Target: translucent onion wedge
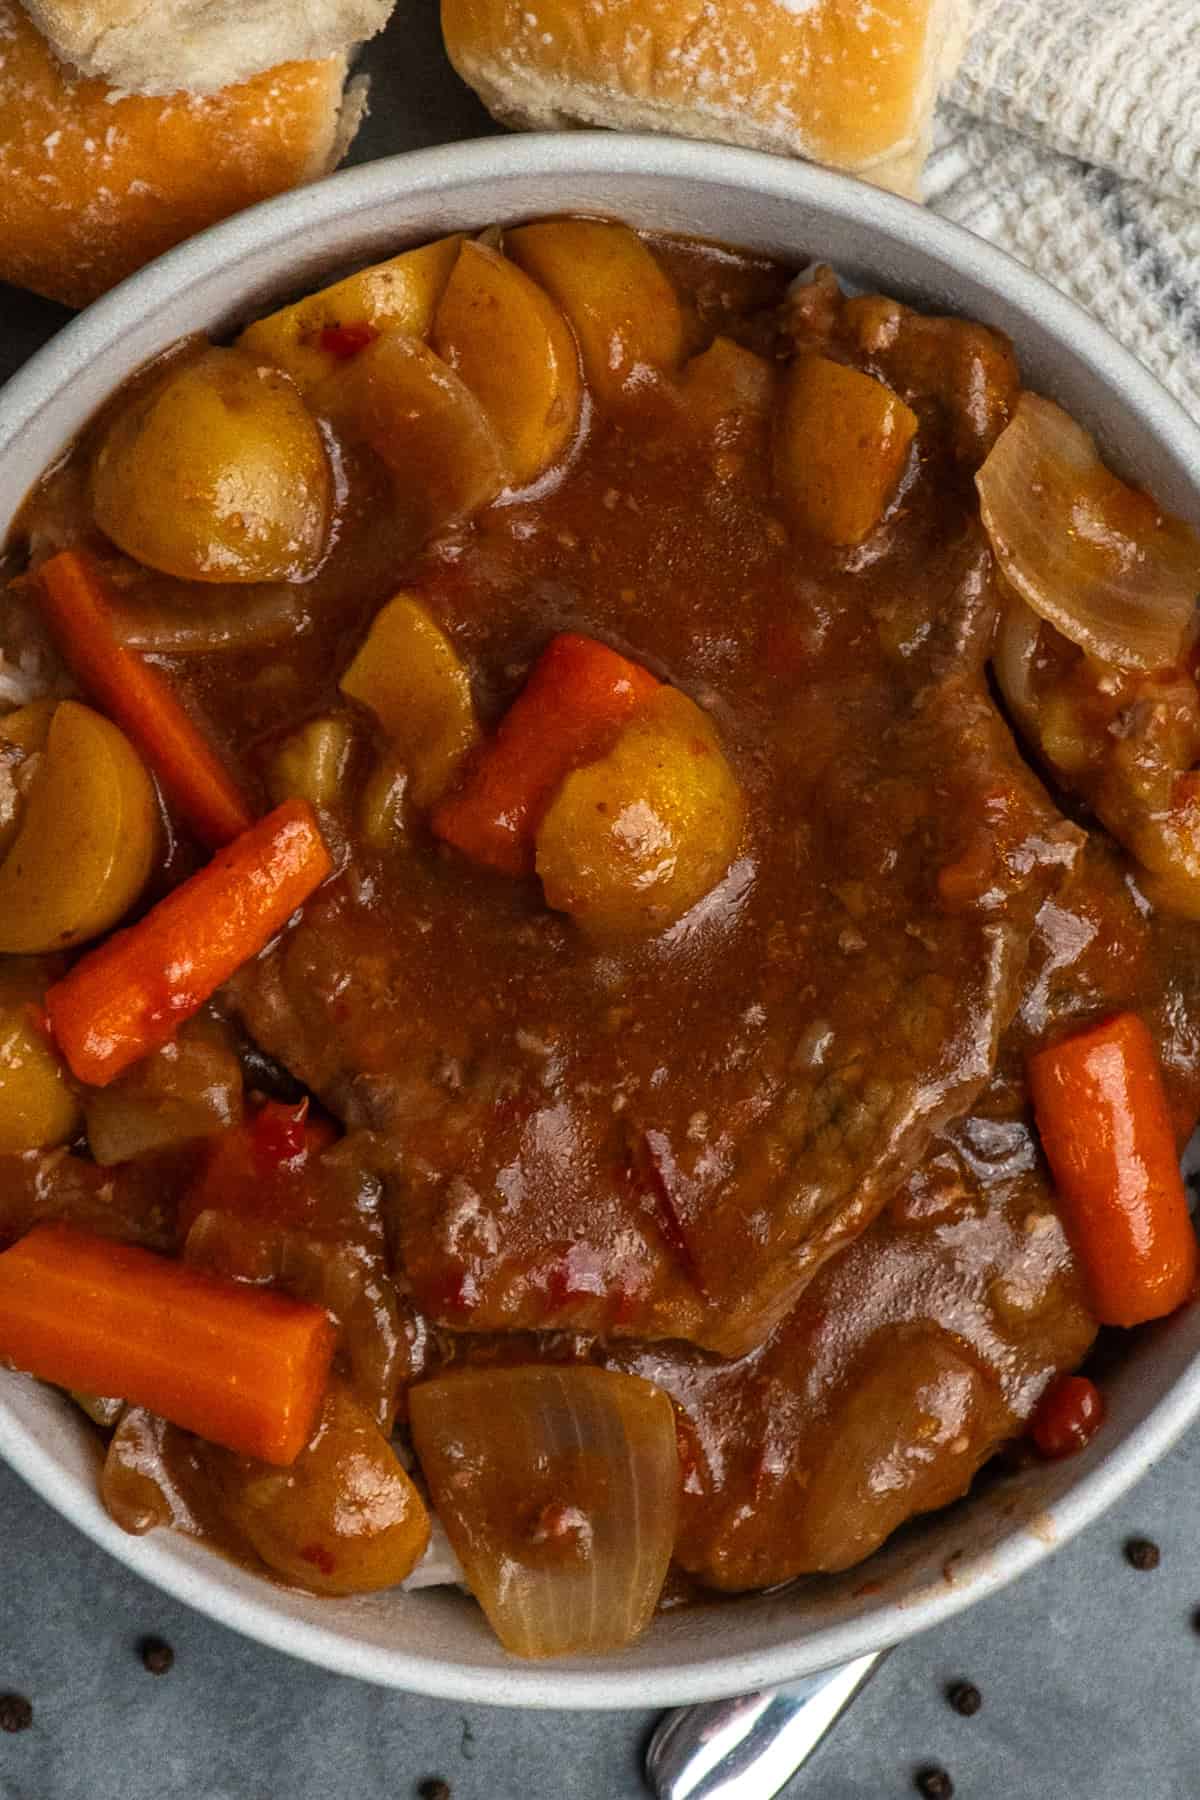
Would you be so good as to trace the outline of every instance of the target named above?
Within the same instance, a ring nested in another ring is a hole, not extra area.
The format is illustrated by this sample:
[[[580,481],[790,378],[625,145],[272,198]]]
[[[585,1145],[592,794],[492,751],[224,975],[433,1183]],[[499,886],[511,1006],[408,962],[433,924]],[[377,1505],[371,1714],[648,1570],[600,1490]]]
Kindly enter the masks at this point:
[[[242,1115],[243,1081],[241,1066],[224,1026],[206,1014],[185,1024],[170,1043],[133,1066],[107,1088],[89,1091],[83,1103],[89,1147],[94,1162],[110,1168],[158,1151],[172,1150],[239,1123]]]
[[[1150,497],[1120,481],[1101,463],[1093,439],[1053,402],[1026,392],[976,477],[984,523],[1004,577],[1031,608],[1089,654],[1118,666],[1153,670],[1176,662],[1184,648],[1200,588],[1200,537],[1185,523],[1162,512]]]
[[[121,644],[144,653],[186,656],[240,651],[273,645],[302,634],[313,622],[303,591],[283,585],[263,585],[247,589],[216,585],[198,599],[193,588],[184,602],[154,589],[141,601],[125,599],[113,615],[114,632]]]
[[[194,1534],[197,1529],[196,1519],[175,1478],[171,1465],[170,1448],[185,1443],[184,1433],[143,1408],[127,1407],[110,1440],[101,1479],[101,1495],[107,1511],[122,1530],[138,1536],[167,1525]]]
[[[992,662],[998,685],[1014,721],[1035,746],[1037,739],[1037,710],[1033,684],[1034,662],[1043,621],[1017,596],[1009,591],[998,622]]]
[[[595,1368],[538,1366],[462,1372],[416,1387],[409,1396],[413,1441],[437,1510],[472,1589],[505,1649],[517,1655],[536,1657],[617,1649],[639,1636],[654,1611],[673,1548],[679,1499],[679,1467],[672,1405],[662,1392],[639,1378]]]

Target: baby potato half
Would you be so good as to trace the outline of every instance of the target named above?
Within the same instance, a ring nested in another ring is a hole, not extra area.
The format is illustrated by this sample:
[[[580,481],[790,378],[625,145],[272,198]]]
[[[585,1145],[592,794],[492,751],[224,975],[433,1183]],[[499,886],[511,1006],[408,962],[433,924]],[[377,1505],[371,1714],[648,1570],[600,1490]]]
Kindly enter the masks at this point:
[[[251,583],[302,579],[315,572],[329,539],[333,499],[331,468],[319,428],[290,376],[238,348],[210,348],[188,364],[174,369],[117,415],[98,451],[92,471],[91,494],[95,523],[121,550],[140,563],[185,581]]]

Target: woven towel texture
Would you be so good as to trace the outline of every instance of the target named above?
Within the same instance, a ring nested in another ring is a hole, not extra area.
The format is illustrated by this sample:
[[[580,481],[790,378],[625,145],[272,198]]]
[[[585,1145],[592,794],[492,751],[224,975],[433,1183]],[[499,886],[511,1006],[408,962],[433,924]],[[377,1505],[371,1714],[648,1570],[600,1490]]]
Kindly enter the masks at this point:
[[[1009,250],[1089,309],[1159,377],[1196,418],[1200,418],[1200,0],[975,0],[972,34],[962,67],[940,112],[925,187],[930,206]]]

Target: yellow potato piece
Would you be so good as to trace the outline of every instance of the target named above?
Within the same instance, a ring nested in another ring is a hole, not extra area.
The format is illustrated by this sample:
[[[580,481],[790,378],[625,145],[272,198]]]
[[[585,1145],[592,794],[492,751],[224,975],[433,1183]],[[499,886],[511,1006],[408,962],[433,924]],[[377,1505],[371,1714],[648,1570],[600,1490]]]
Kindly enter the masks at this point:
[[[326,328],[367,324],[382,332],[394,330],[418,337],[428,336],[438,301],[455,264],[463,239],[453,235],[365,269],[249,325],[237,341],[240,346],[289,373],[304,392],[310,390],[338,367],[339,357],[320,347],[320,335]]]
[[[788,369],[775,427],[774,470],[776,489],[787,510],[803,528],[832,546],[850,547],[862,542],[881,520],[899,484],[918,425],[916,415],[895,393],[870,376],[821,356],[807,353],[799,355]]]
[[[579,343],[585,375],[595,394],[606,399],[617,397],[637,371],[676,369],[684,358],[684,320],[676,291],[650,249],[627,226],[591,220],[567,219],[524,226],[504,233],[505,252],[553,297],[570,321]]]
[[[0,953],[50,952],[92,939],[115,925],[141,893],[151,869],[159,840],[159,813],[153,786],[141,760],[120,730],[103,716],[74,701],[63,701],[54,712],[40,769],[29,794],[18,836],[0,867]]]
[[[776,385],[776,372],[765,359],[726,337],[718,336],[706,350],[688,362],[678,381],[686,418],[698,430],[710,435],[723,425],[734,427],[744,418],[764,419],[771,411]]]
[[[0,717],[0,859],[5,855],[17,837],[24,808],[24,796],[37,769],[39,752],[44,748],[56,702],[45,698]]]
[[[14,1154],[61,1144],[75,1135],[81,1111],[62,1064],[34,1022],[34,1010],[42,999],[42,983],[15,968],[0,977],[0,1154]]]
[[[268,775],[268,786],[272,800],[278,804],[289,797],[307,798],[315,807],[333,808],[341,795],[353,745],[353,732],[348,718],[332,715],[313,719],[286,738],[275,753]]]
[[[631,721],[607,756],[569,774],[545,815],[537,837],[536,866],[550,907],[570,913],[583,927],[602,935],[634,935],[660,929],[682,916],[724,876],[736,852],[744,819],[744,799],[708,716],[676,688],[663,687]]]
[[[333,499],[331,470],[320,431],[291,378],[241,350],[210,348],[135,399],[119,413],[100,446],[92,471],[92,505],[97,524],[118,547],[140,563],[187,581],[249,583],[303,579],[321,562],[329,537]]]
[[[356,820],[359,836],[369,847],[382,851],[405,845],[408,839],[408,821],[406,811],[406,798],[409,786],[408,772],[402,761],[393,755],[385,755],[371,771],[363,785]]]
[[[449,786],[479,735],[467,672],[447,637],[418,598],[401,592],[376,615],[365,642],[341,679],[342,692],[371,710],[408,773],[408,792],[419,807],[431,806]]]
[[[0,742],[12,744],[29,755],[44,749],[49,733],[50,723],[58,703],[51,698],[35,701],[0,718]]]
[[[429,1517],[421,1497],[370,1414],[339,1380],[330,1384],[315,1435],[290,1468],[281,1470],[215,1449],[204,1454],[213,1470],[225,1511],[267,1565],[287,1579],[321,1594],[342,1595],[379,1591],[404,1581],[423,1555],[429,1540]]]
[[[514,485],[528,485],[561,456],[578,428],[581,394],[578,350],[563,315],[544,290],[507,259],[482,243],[465,243],[434,316],[431,346],[458,373],[481,403],[506,446]]]
[[[500,436],[477,398],[454,371],[419,339],[395,333],[380,338],[324,383],[317,399],[342,429],[363,438],[393,473],[398,500],[411,506],[418,527],[429,534],[457,518],[468,516],[492,501],[510,479],[508,460]]]

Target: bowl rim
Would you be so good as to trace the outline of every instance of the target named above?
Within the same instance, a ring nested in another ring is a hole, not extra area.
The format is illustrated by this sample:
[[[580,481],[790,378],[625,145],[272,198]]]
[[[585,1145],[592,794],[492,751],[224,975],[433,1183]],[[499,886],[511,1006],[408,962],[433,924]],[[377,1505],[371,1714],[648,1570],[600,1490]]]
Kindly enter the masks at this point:
[[[113,350],[131,324],[176,304],[222,265],[235,268],[255,249],[313,240],[340,218],[376,209],[390,197],[483,187],[491,177],[598,176],[692,180],[813,205],[873,239],[901,236],[934,270],[964,271],[1042,326],[1169,445],[1200,499],[1200,432],[1159,382],[1078,305],[1008,255],[949,221],[847,176],[750,150],[657,136],[582,132],[479,139],[389,156],[263,203],[202,233],[138,272],[64,327],[6,385],[0,410],[0,468],[19,455],[22,436],[81,370]],[[715,1655],[701,1665],[655,1674],[652,1685],[645,1672],[536,1663],[484,1670],[354,1640],[345,1631],[296,1619],[266,1597],[234,1594],[151,1539],[130,1538],[70,1477],[0,1395],[0,1456],[58,1512],[127,1567],[192,1607],[251,1638],[332,1671],[445,1699],[511,1705],[596,1709],[683,1704],[771,1685],[891,1644],[941,1622],[1024,1572],[1091,1522],[1167,1451],[1200,1411],[1200,1358],[1196,1354],[1139,1424],[1045,1509],[1043,1527],[1033,1534],[1014,1525],[998,1545],[963,1559],[954,1582],[900,1604],[886,1599],[865,1615],[805,1632],[795,1645]]]

